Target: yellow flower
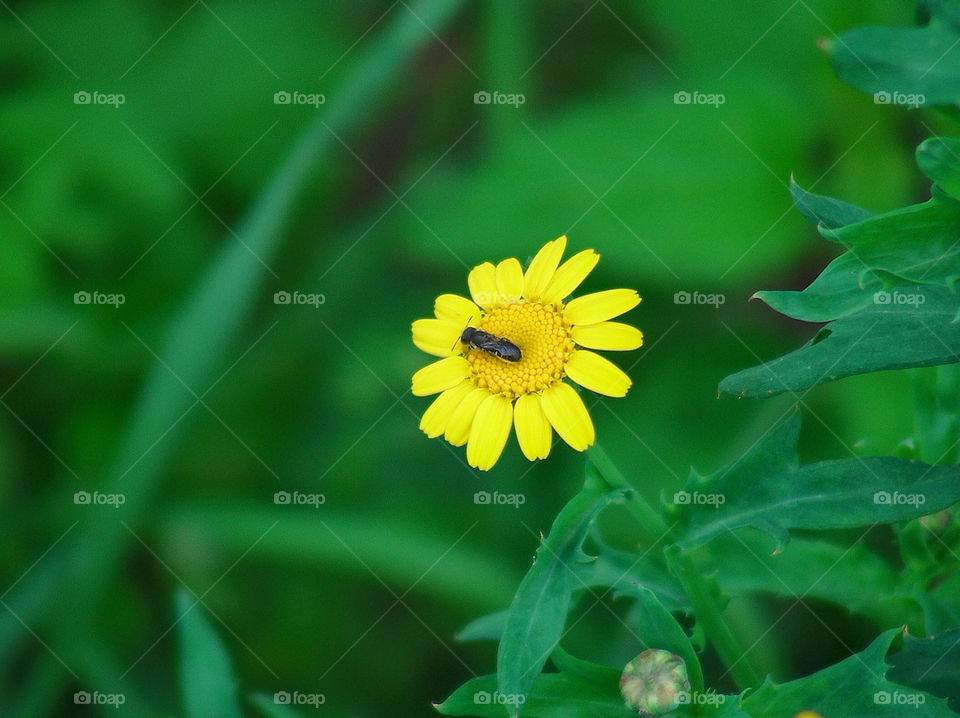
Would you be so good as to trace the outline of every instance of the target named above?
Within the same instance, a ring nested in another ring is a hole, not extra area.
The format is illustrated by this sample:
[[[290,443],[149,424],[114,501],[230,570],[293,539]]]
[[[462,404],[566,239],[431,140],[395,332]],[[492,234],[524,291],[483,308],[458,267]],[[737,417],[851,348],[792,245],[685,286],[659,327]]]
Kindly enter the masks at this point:
[[[633,350],[642,346],[642,334],[637,328],[610,320],[634,308],[641,300],[635,290],[615,288],[564,301],[595,267],[600,256],[589,248],[559,264],[567,243],[564,235],[542,247],[524,273],[519,260],[510,257],[497,265],[487,262],[475,267],[467,278],[472,300],[453,294],[440,294],[435,303],[435,318],[416,320],[412,326],[413,342],[418,348],[441,359],[420,369],[412,377],[412,393],[418,396],[439,395],[424,414],[419,427],[431,438],[442,436],[454,446],[467,445],[468,464],[485,471],[491,468],[500,456],[513,425],[523,454],[531,461],[548,456],[554,429],[569,446],[581,452],[594,443],[594,427],[585,405],[565,377],[588,389],[612,397],[624,397],[632,382],[616,365],[590,350]],[[470,326],[520,348],[520,361],[510,361],[460,341],[461,333]]]

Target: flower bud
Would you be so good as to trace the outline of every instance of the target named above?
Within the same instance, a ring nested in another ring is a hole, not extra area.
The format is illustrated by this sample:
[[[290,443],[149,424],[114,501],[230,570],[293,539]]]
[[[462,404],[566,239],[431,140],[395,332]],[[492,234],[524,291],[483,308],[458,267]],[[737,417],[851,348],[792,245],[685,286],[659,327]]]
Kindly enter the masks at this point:
[[[648,649],[639,654],[624,667],[620,682],[620,691],[628,707],[645,716],[658,716],[673,710],[688,697],[689,683],[685,662],[681,657],[662,649]]]

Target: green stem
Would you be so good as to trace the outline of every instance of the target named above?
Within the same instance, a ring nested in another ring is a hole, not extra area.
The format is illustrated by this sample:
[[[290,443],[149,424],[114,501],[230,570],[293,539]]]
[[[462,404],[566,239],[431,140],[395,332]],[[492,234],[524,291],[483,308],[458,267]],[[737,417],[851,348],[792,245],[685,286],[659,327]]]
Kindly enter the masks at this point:
[[[613,488],[621,488],[630,490],[625,506],[635,517],[643,530],[656,540],[660,540],[669,532],[670,528],[662,517],[630,483],[605,451],[598,445],[594,445],[587,452],[590,460],[608,484]]]
[[[746,651],[725,621],[718,601],[719,591],[697,568],[691,557],[675,544],[665,551],[669,568],[681,583],[697,619],[704,628],[707,637],[740,689],[759,686],[763,680],[752,664],[744,658]],[[611,487],[630,489],[626,505],[643,529],[658,541],[669,534],[672,528],[663,518],[629,482],[606,452],[597,444],[588,450],[589,458],[601,476]]]
[[[745,650],[724,619],[717,598],[718,592],[711,589],[711,580],[704,577],[688,554],[678,547],[673,545],[666,552],[668,565],[683,587],[697,620],[703,627],[707,637],[740,690],[759,686],[763,680],[752,664],[746,659]]]

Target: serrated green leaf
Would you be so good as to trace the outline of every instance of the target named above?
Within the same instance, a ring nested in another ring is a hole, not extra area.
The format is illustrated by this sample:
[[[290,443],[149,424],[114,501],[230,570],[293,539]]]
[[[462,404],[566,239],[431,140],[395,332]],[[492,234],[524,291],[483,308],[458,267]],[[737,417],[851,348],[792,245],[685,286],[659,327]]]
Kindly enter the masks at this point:
[[[862,221],[871,217],[873,213],[850,203],[837,199],[809,192],[796,183],[791,176],[790,190],[794,203],[801,214],[816,225],[830,228],[834,228]]]
[[[820,228],[823,236],[846,245],[861,262],[864,270],[879,271],[912,283],[952,286],[960,275],[960,203],[932,199],[926,202],[905,207],[873,217],[858,223],[832,229]]]
[[[233,674],[229,656],[218,636],[204,616],[202,608],[197,601],[181,589],[175,596],[175,608],[178,620],[177,625],[180,646],[179,663],[179,681],[185,714],[191,718],[239,718],[241,714],[237,694],[237,686]]]
[[[801,291],[764,290],[756,292],[753,296],[763,301],[776,311],[796,319],[812,322],[827,322],[846,316],[873,304],[875,293],[883,290],[883,281],[875,274],[865,269],[862,260],[849,251],[833,260],[810,285]]]
[[[543,674],[537,677],[527,698],[521,705],[524,716],[531,718],[626,718],[637,715],[627,708],[619,692],[619,672],[616,672],[612,682],[605,686],[578,676],[563,673],[555,674]],[[443,715],[476,716],[483,718],[502,718],[505,708],[513,710],[518,706],[507,700],[513,696],[498,691],[496,676],[491,675],[473,679],[464,684],[442,703],[436,706],[437,711]]]
[[[917,164],[923,173],[940,186],[947,194],[956,199],[960,199],[960,139],[945,137],[933,137],[926,140],[917,147],[916,154]]]
[[[956,714],[950,711],[945,700],[892,682],[884,677],[888,669],[884,658],[898,630],[894,629],[883,633],[861,652],[809,676],[782,684],[774,684],[769,680],[742,702],[742,708],[753,718],[781,718],[794,715],[803,710],[813,710],[823,716],[855,716],[859,718],[888,718],[894,715],[907,715],[917,718],[955,718]]]
[[[684,545],[698,545],[735,528],[753,526],[771,534],[782,547],[788,539],[790,529],[837,529],[908,520],[941,510],[960,500],[960,466],[938,466],[886,456],[834,460],[799,466],[795,449],[800,427],[800,414],[794,414],[788,421],[770,433],[736,463],[704,478],[692,476],[683,491],[674,496],[673,512],[678,522],[676,533]]]
[[[786,391],[799,392],[816,385],[853,375],[884,370],[950,364],[960,360],[960,324],[954,322],[960,302],[957,295],[942,287],[900,287],[886,293],[887,303],[875,303],[855,313],[832,322],[819,330],[811,341],[791,353],[762,365],[741,371],[727,377],[720,383],[720,390],[741,396],[756,397],[768,396]]]
[[[679,583],[651,553],[641,556],[612,548],[604,544],[597,536],[592,541],[596,546],[597,558],[573,566],[575,577],[571,589],[575,593],[588,590],[613,588],[617,595],[629,594],[638,584],[651,589],[669,611],[680,611],[689,609]],[[503,610],[474,619],[458,632],[457,639],[463,642],[500,639],[510,610]]]
[[[724,594],[738,596],[751,593],[766,593],[789,599],[804,598],[829,602],[855,613],[872,618],[881,626],[905,621],[904,606],[908,599],[896,598],[898,574],[889,563],[860,543],[850,546],[841,546],[827,541],[796,536],[779,552],[774,551],[769,538],[749,531],[737,531],[712,538],[703,558],[698,554],[698,563],[713,574]],[[871,592],[861,591],[863,586],[871,586]]]
[[[931,638],[919,638],[909,635],[905,636],[905,646],[902,651],[891,656],[890,661],[892,666],[887,675],[888,679],[896,683],[914,688],[948,700],[948,704],[954,711],[960,711],[960,629],[953,629]]]
[[[547,659],[561,638],[576,580],[574,569],[577,563],[591,559],[582,551],[582,545],[598,513],[611,502],[623,496],[623,491],[604,492],[597,489],[592,481],[588,481],[583,490],[571,499],[558,515],[549,533],[537,551],[535,563],[522,580],[510,609],[498,652],[497,666],[498,686],[501,694],[518,699],[506,706],[511,715],[516,715],[522,703],[519,699],[525,698]]]
[[[863,27],[823,41],[822,45],[838,73],[844,80],[861,90],[874,95],[877,103],[914,106],[955,104],[960,97],[960,55],[951,52],[960,37],[957,26],[947,20],[956,11],[946,3],[929,4],[938,6],[928,25],[919,28]]]

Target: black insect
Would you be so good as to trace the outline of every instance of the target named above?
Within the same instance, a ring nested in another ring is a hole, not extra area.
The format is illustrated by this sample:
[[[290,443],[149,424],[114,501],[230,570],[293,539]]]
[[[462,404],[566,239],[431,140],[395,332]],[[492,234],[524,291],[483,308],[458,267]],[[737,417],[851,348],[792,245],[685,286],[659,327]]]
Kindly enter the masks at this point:
[[[522,357],[520,347],[506,339],[498,337],[482,330],[468,326],[461,334],[460,341],[470,346],[471,349],[475,349],[511,362],[520,361]]]

